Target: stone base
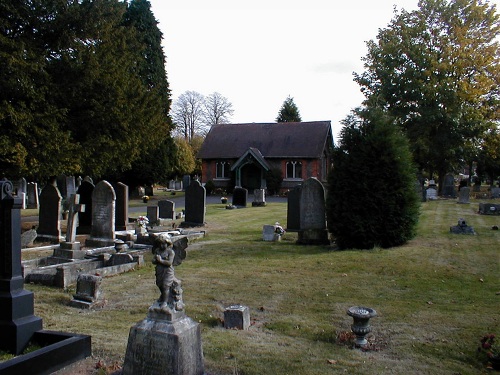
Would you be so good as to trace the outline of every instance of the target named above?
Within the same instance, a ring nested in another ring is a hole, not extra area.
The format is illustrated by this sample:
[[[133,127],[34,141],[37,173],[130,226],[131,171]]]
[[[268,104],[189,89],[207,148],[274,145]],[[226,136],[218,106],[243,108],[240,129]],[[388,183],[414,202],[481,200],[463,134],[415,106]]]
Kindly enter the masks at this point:
[[[154,375],[158,374],[173,375],[203,375],[204,373],[200,326],[187,316],[181,319],[173,321],[152,319],[148,317],[131,328],[126,351],[122,375]]]
[[[309,229],[307,230],[299,230],[297,244],[312,245],[329,245],[330,243],[328,236],[328,232],[327,229]]]
[[[80,243],[78,242],[78,246],[72,249],[70,248],[65,247],[62,245],[68,246],[76,244],[77,243],[72,243],[64,242],[59,246],[62,246],[58,249],[54,249],[53,256],[53,257],[65,259],[84,259],[86,254],[86,252],[82,250],[80,250]]]
[[[100,238],[95,238],[91,237],[86,240],[85,245],[88,247],[95,247],[93,248],[112,246],[115,244],[114,239]]]
[[[252,202],[252,207],[262,207],[266,206],[266,202]]]
[[[103,300],[93,301],[93,302],[75,299],[71,299],[73,300],[70,300],[69,305],[72,307],[83,309],[90,309],[94,308],[101,307],[105,304]]]
[[[81,248],[81,243],[77,241],[73,242],[67,242],[65,241],[60,243],[60,247],[61,249],[70,250],[80,250]]]

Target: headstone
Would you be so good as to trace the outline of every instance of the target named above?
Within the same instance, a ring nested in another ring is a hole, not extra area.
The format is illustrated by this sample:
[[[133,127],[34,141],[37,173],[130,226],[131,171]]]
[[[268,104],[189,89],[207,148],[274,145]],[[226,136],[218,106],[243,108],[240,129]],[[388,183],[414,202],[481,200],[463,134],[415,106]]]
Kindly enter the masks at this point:
[[[141,186],[138,186],[137,188],[137,192],[138,196],[142,198],[145,194],[146,196],[145,189],[145,188]]]
[[[94,246],[109,246],[114,244],[115,236],[115,213],[116,195],[114,190],[110,183],[104,180],[98,183],[95,187],[92,194],[92,221],[90,237],[86,242],[87,245]]]
[[[18,192],[17,196],[21,199],[22,205],[21,209],[26,209],[27,207],[27,202],[26,193],[24,192]]]
[[[62,198],[57,187],[55,185],[48,183],[42,190],[40,196],[39,223],[38,231],[38,236],[58,243],[60,241],[61,231],[60,221],[61,213],[61,204]]]
[[[84,204],[80,204],[80,196],[77,194],[72,194],[69,198],[69,211],[68,215],[67,224],[66,237],[64,242],[61,242],[59,252],[54,251],[54,256],[69,259],[83,259],[85,255],[84,251],[79,251],[81,247],[80,242],[76,241],[76,235],[78,224],[78,214],[85,211],[86,208]]]
[[[324,187],[318,179],[314,178],[309,178],[303,182],[300,200],[300,230],[299,230],[297,243],[302,244],[306,244],[325,245],[329,244],[328,233],[326,226],[326,218],[325,195]]]
[[[427,201],[434,200],[438,199],[437,198],[437,190],[433,188],[428,188],[426,191],[426,195]]]
[[[200,226],[205,224],[206,198],[206,192],[205,188],[201,185],[199,181],[192,181],[191,185],[186,189],[185,196],[185,220],[182,225],[193,226]]]
[[[39,209],[39,200],[38,187],[37,183],[33,183],[29,182],[27,186],[27,208],[30,209]]]
[[[161,200],[158,202],[159,214],[159,218],[164,219],[175,219],[175,202],[168,200]]]
[[[245,207],[247,206],[248,194],[248,190],[244,188],[240,187],[235,187],[233,194],[232,201],[232,205],[238,207]]]
[[[302,185],[298,185],[288,192],[287,199],[287,226],[286,231],[297,232],[300,230],[300,200]]]
[[[21,238],[21,248],[26,248],[33,245],[34,242],[37,237],[37,233],[36,229],[33,228],[29,230],[22,233]]]
[[[445,197],[456,198],[456,192],[454,175],[450,173],[445,175],[443,184],[442,195]]]
[[[465,234],[472,235],[476,234],[474,230],[471,226],[468,226],[463,218],[458,219],[458,225],[450,227],[450,232],[454,234]]]
[[[66,197],[71,197],[71,195],[76,194],[76,186],[75,177],[73,176],[67,176],[66,179]]]
[[[25,178],[23,177],[19,179],[18,184],[18,196],[19,194],[20,193],[27,193],[27,182]]]
[[[34,333],[42,329],[42,322],[41,318],[34,316],[34,300],[33,293],[24,289],[24,281],[21,263],[21,216],[20,212],[21,206],[20,198],[13,198],[13,186],[11,182],[4,180],[0,180],[0,230],[2,234],[0,239],[0,350],[17,355],[21,354],[28,345]]]
[[[254,189],[254,199],[252,203],[252,206],[255,207],[265,206],[266,205],[265,196],[265,189]]]
[[[181,282],[175,277],[173,266],[179,264],[185,256],[185,248],[174,248],[169,237],[160,236],[155,239],[153,250],[153,262],[156,266],[155,272],[157,285],[160,290],[160,298],[151,306],[145,319],[131,327],[123,366],[122,375],[154,375],[158,374],[179,375],[204,375],[202,344],[201,339],[200,325],[185,315],[182,294]]]
[[[88,274],[79,274],[77,279],[76,294],[73,295],[73,298],[70,302],[70,306],[86,309],[92,308],[103,304],[102,297],[101,285],[102,281],[102,277]]]
[[[274,225],[263,225],[263,232],[262,230],[263,240],[266,241],[276,241],[275,230],[275,229]]]
[[[500,188],[498,187],[491,187],[490,191],[490,195],[492,199],[500,198]]]
[[[480,203],[479,206],[479,213],[485,215],[500,215],[500,204],[486,203]]]
[[[168,189],[171,190],[175,190],[175,180],[170,180],[168,185]]]
[[[233,305],[226,308],[224,312],[224,326],[226,329],[230,329],[247,330],[250,326],[250,318],[249,309],[247,306],[237,305]]]
[[[64,199],[68,197],[66,187],[66,177],[65,175],[61,175],[57,177],[57,186],[61,195],[63,198]]]
[[[183,178],[182,182],[183,184],[183,189],[187,189],[188,185],[189,186],[191,182],[191,176],[189,175],[184,175]]]
[[[134,262],[134,258],[131,254],[123,253],[112,254],[107,264],[107,266],[114,266],[126,264]]]
[[[152,197],[154,194],[154,190],[152,185],[146,185],[144,188],[144,194],[147,196]]]
[[[159,220],[159,207],[157,206],[147,206],[147,217],[151,225],[157,225],[157,224]]]
[[[183,190],[183,182],[181,181],[175,181],[175,190],[180,191],[178,190]]]
[[[80,196],[80,204],[84,204],[86,208],[85,211],[78,214],[78,218],[79,224],[77,230],[77,234],[89,234],[91,230],[92,220],[92,197],[93,191],[95,187],[94,184],[87,180],[83,180],[77,191]]]
[[[81,186],[83,179],[81,176],[78,176],[76,180],[76,189],[77,189]]]
[[[127,230],[128,219],[129,209],[129,190],[128,186],[120,182],[118,182],[115,188],[116,198],[115,225],[115,229],[119,231]]]
[[[462,187],[459,192],[459,199],[458,203],[463,204],[469,204],[470,194],[470,188],[468,187]]]

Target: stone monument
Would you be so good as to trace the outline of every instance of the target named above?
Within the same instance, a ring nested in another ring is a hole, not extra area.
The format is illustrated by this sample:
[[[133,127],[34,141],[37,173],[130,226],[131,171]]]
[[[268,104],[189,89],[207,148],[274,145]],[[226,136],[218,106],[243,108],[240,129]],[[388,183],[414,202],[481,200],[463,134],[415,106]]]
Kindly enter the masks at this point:
[[[153,254],[153,262],[156,266],[156,283],[160,291],[160,297],[149,309],[147,317],[131,328],[128,341],[122,375],[154,375],[158,374],[173,375],[202,375],[204,372],[200,325],[185,315],[181,283],[175,276],[173,267],[179,265],[185,257],[186,241],[179,246],[173,245],[169,235],[161,235],[155,238],[152,250]]]
[[[301,244],[322,245],[329,245],[328,233],[326,225],[325,191],[323,186],[319,180],[315,178],[310,178],[303,182],[300,198],[300,229],[298,233],[298,238],[297,243]]]

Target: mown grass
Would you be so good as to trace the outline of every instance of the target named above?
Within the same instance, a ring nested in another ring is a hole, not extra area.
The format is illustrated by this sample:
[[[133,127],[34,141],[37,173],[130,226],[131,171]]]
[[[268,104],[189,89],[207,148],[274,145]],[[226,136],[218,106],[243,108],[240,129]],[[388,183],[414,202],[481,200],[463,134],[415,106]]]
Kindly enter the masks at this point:
[[[460,205],[453,201],[423,202],[417,237],[405,246],[389,249],[335,251],[334,247],[295,245],[296,233],[286,233],[282,242],[262,242],[262,224],[286,223],[286,203],[271,203],[264,207],[230,210],[219,204],[207,206],[208,237],[189,246],[187,259],[176,270],[176,276],[182,280],[187,315],[201,324],[206,372],[213,374],[479,374],[487,371],[475,353],[480,339],[486,333],[500,333],[499,301],[500,233],[490,228],[499,224],[500,217],[477,215],[478,204]],[[35,292],[35,314],[43,318],[45,329],[92,334],[93,355],[108,363],[122,363],[130,327],[145,317],[149,305],[158,297],[153,267],[148,259],[146,266],[136,271],[105,279],[102,286],[107,303],[103,309],[84,311],[67,306],[73,292],[34,285],[26,286]],[[339,343],[336,336],[350,329],[351,319],[345,311],[353,305],[364,305],[376,309],[379,315],[372,320],[372,350],[364,352]],[[249,306],[252,324],[248,331],[225,330],[222,325],[224,307],[237,303]],[[476,236],[455,235],[449,234],[449,227],[456,224],[460,216],[478,232]]]

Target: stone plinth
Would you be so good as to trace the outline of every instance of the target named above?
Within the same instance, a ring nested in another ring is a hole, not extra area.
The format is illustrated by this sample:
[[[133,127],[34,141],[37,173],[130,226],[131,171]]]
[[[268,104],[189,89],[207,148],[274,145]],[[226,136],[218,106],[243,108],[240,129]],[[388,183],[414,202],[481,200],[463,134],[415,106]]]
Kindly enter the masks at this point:
[[[133,326],[130,331],[122,375],[155,375],[159,374],[172,375],[200,375],[204,373],[200,325],[185,315],[179,319],[169,321],[169,316],[151,310],[147,318]]]

